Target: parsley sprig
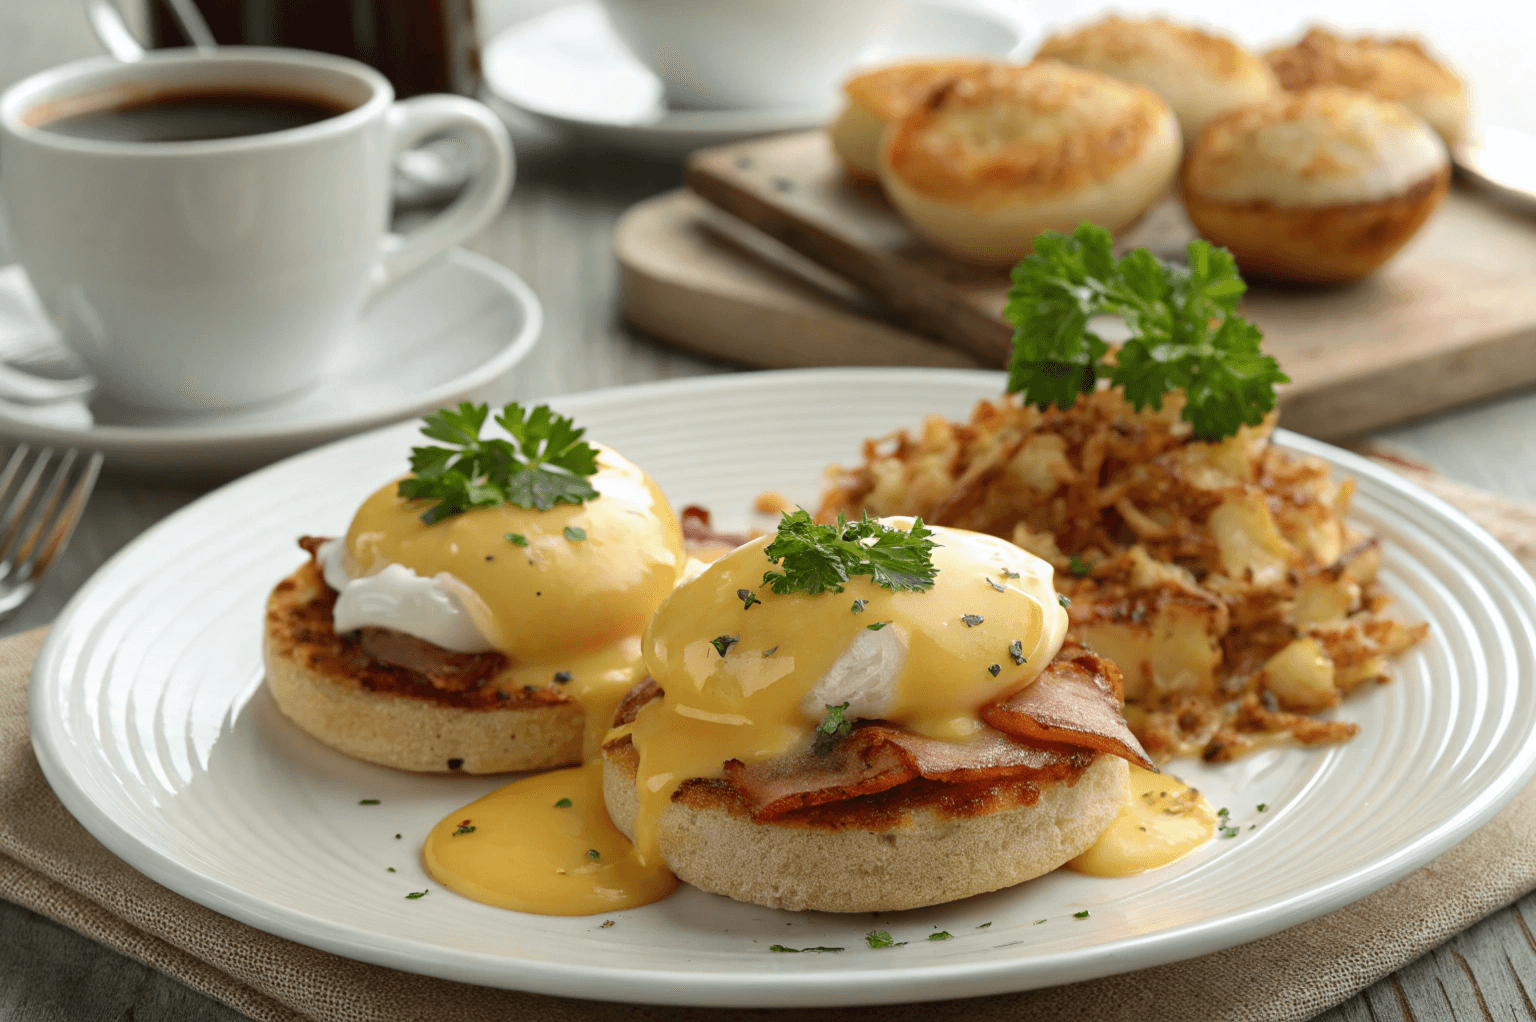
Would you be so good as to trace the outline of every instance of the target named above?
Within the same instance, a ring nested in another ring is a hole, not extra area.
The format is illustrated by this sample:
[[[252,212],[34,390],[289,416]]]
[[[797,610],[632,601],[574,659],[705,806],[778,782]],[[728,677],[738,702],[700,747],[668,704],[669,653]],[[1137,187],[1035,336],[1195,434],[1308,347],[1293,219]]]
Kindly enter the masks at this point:
[[[1149,405],[1160,410],[1165,393],[1183,389],[1187,398],[1182,414],[1199,439],[1214,440],[1235,434],[1242,423],[1256,425],[1275,404],[1275,385],[1289,381],[1273,358],[1260,353],[1261,331],[1234,312],[1246,288],[1230,253],[1198,239],[1187,246],[1188,268],[1172,265],[1139,248],[1116,261],[1109,232],[1085,223],[1070,237],[1047,231],[1035,238],[1035,253],[1015,266],[1005,315],[1015,328],[1008,389],[1043,409],[1052,404],[1066,410],[1106,374],[1138,411]],[[1110,345],[1087,328],[1090,317],[1107,314],[1122,317],[1131,331],[1111,369],[1103,362]]]
[[[426,446],[413,448],[411,462],[412,476],[400,481],[398,492],[401,497],[438,501],[420,517],[430,525],[475,507],[492,507],[506,504],[546,511],[558,503],[580,504],[599,495],[586,478],[597,472],[596,449],[582,440],[584,429],[576,428],[570,418],[555,415],[546,404],[527,410],[515,403],[507,404],[495,420],[513,439],[479,437],[490,408],[462,401],[456,409],[442,409],[426,416],[422,434],[453,446]]]
[[[803,508],[783,514],[775,539],[763,549],[768,558],[778,564],[782,570],[765,572],[763,582],[774,594],[784,595],[797,592],[813,595],[829,592],[840,593],[852,575],[869,575],[877,585],[890,590],[926,590],[932,586],[938,570],[932,563],[931,552],[938,545],[919,517],[909,531],[887,526],[865,514],[862,519],[850,522],[840,513],[836,524],[819,524]]]

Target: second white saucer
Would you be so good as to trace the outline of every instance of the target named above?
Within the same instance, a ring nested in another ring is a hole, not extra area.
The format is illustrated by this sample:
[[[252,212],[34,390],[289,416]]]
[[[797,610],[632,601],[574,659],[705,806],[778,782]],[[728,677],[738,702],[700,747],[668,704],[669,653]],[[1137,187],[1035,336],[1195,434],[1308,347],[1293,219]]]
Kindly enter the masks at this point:
[[[363,313],[321,384],[298,395],[270,404],[206,413],[155,412],[124,406],[105,398],[28,405],[0,400],[0,439],[103,451],[111,468],[181,474],[233,474],[355,432],[418,415],[465,399],[497,401],[506,374],[534,348],[542,326],[542,308],[528,285],[509,269],[483,256],[454,249],[443,258],[398,283]],[[15,355],[9,337],[35,346],[21,318],[39,310],[19,266],[0,270],[0,358]],[[49,328],[39,321],[34,335]]]
[[[655,156],[675,157],[696,148],[760,134],[803,129],[826,122],[836,106],[835,94],[813,107],[790,109],[685,110],[667,108],[659,80],[624,48],[596,0],[579,0],[505,29],[485,46],[482,62],[487,88],[499,99],[553,123],[576,136]],[[974,0],[905,0],[891,24],[855,61],[856,67],[908,56],[969,55],[1002,58],[1022,57],[1039,36],[1039,25],[1012,5]]]

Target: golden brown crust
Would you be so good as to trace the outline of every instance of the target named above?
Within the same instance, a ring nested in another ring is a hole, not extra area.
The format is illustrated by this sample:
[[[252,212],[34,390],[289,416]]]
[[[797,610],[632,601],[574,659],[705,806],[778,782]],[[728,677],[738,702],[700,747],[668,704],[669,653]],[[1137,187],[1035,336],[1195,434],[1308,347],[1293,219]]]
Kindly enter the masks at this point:
[[[1409,242],[1443,199],[1449,188],[1450,171],[1447,166],[1405,192],[1381,201],[1317,207],[1279,207],[1263,201],[1236,203],[1207,198],[1186,182],[1183,199],[1191,220],[1204,237],[1231,250],[1244,274],[1282,281],[1310,283],[1339,283],[1357,280],[1375,271]]]
[[[1264,55],[1285,90],[1295,91],[1319,85],[1336,85],[1364,91],[1380,99],[1403,103],[1430,123],[1453,146],[1462,135],[1468,111],[1465,83],[1426,50],[1420,41],[1408,37],[1378,39],[1368,37],[1344,38],[1320,28],[1312,28],[1296,44],[1271,50]]]
[[[1380,39],[1367,37],[1345,38],[1314,26],[1294,45],[1272,49],[1264,55],[1285,90],[1294,91],[1316,85],[1339,85],[1359,89],[1383,99],[1401,101],[1425,94],[1458,94],[1465,88],[1459,78],[1427,52],[1419,40],[1407,37]]]
[[[885,155],[891,172],[913,190],[930,198],[970,203],[996,201],[999,195],[1015,202],[1064,196],[1106,179],[1135,161],[1169,112],[1164,102],[1149,89],[1050,61],[1041,61],[1023,66],[997,66],[947,82],[887,130]]]
[[[890,122],[904,115],[920,103],[939,85],[947,81],[983,71],[997,65],[993,61],[973,59],[946,59],[913,61],[879,68],[856,75],[845,82],[843,88],[847,98],[881,121]]]
[[[1035,57],[1056,60],[1082,67],[1085,60],[1125,65],[1144,59],[1161,59],[1173,51],[1199,61],[1202,70],[1217,78],[1235,79],[1248,73],[1258,58],[1228,38],[1160,19],[1129,19],[1112,15],[1074,31],[1049,37],[1041,46]]]

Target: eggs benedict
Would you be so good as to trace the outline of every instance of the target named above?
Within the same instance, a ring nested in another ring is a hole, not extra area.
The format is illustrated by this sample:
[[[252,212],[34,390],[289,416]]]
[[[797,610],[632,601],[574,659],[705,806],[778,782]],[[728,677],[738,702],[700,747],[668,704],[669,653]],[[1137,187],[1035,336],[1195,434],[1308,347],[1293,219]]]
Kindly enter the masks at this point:
[[[300,540],[311,559],[277,585],[268,603],[265,643],[268,688],[285,716],[325,744],[363,760],[413,771],[482,773],[537,769],[581,762],[585,745],[594,753],[615,705],[640,676],[640,630],[683,573],[687,560],[678,519],[646,473],[612,450],[583,441],[583,431],[543,405],[528,411],[513,403],[496,418],[510,439],[480,437],[489,409],[466,403],[428,416],[422,433],[447,445],[414,448],[410,475],[386,485],[363,502],[344,537]]]
[[[603,793],[609,816],[647,864],[661,860],[684,882],[731,898],[777,908],[851,912],[901,909],[939,903],[1009,886],[1056,868],[1084,852],[1114,823],[1128,802],[1127,761],[1153,768],[1121,716],[1121,678],[1115,666],[1080,647],[1062,648],[1068,621],[1048,563],[999,538],[899,518],[818,524],[804,510],[785,515],[776,535],[747,542],[680,586],[658,607],[641,640],[646,679],[627,694],[603,743]]]

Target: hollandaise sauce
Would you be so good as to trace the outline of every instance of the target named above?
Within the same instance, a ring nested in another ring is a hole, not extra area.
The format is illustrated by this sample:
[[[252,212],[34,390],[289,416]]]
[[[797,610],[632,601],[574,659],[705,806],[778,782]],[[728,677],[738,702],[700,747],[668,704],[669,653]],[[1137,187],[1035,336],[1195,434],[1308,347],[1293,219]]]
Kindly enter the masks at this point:
[[[447,816],[430,831],[422,851],[427,869],[441,884],[474,900],[512,910],[549,915],[587,915],[646,905],[669,895],[679,883],[661,862],[641,863],[629,841],[611,824],[604,806],[600,762],[590,762],[585,766],[554,771],[518,780]]]
[[[739,547],[672,594],[653,617],[642,642],[645,664],[666,695],[643,706],[630,732],[639,754],[636,844],[644,862],[660,858],[657,824],[677,787],[688,778],[720,776],[723,762],[734,759],[750,764],[783,755],[807,743],[828,706],[849,703],[847,717],[880,718],[929,737],[962,742],[983,728],[977,714],[982,705],[1028,685],[1060,648],[1068,621],[1052,587],[1050,565],[1005,541],[977,533],[935,528],[937,583],[927,591],[891,591],[862,575],[845,582],[841,593],[773,595],[763,583],[766,538]],[[889,523],[910,528],[910,520],[892,519]]]
[[[429,525],[420,518],[431,502],[403,500],[392,483],[371,495],[355,516],[346,538],[347,569],[352,577],[371,576],[391,564],[403,565],[424,578],[449,577],[456,595],[489,647],[504,652],[514,664],[563,670],[562,661],[640,634],[648,618],[676,584],[685,566],[680,526],[662,493],[642,470],[610,450],[600,449],[597,473],[588,479],[601,496],[582,504],[558,504],[545,511],[507,504],[473,509]]]
[[[1210,839],[1215,831],[1217,815],[1201,793],[1165,773],[1154,773],[1132,764],[1130,768],[1130,796],[1117,818],[1095,844],[1069,863],[1069,868],[1082,873],[1104,877],[1128,876],[1165,866],[1181,858]]]

